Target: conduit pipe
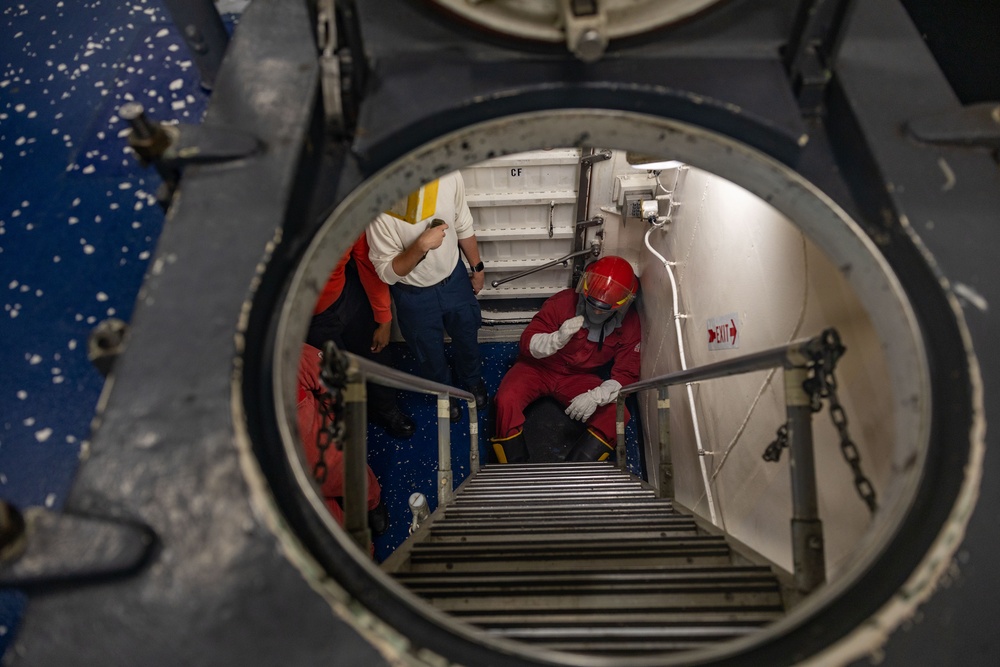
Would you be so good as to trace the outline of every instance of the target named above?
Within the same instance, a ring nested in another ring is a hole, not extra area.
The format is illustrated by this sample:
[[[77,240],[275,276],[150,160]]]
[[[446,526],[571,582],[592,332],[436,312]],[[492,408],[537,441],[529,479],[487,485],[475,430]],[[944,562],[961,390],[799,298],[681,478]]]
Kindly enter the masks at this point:
[[[673,317],[677,341],[680,365],[682,371],[688,370],[680,320],[684,318],[679,311],[679,298],[677,284],[672,267],[675,263],[668,260],[651,246],[650,237],[653,231],[664,228],[671,220],[672,213],[675,206],[674,197],[677,187],[680,172],[687,169],[682,166],[676,170],[673,189],[665,195],[669,202],[667,216],[659,216],[650,221],[651,226],[644,235],[644,243],[649,252],[657,258],[665,268],[671,284]],[[692,383],[688,382],[685,385],[699,460],[711,522],[718,526],[714,499],[706,465],[706,452],[702,443],[698,416],[693,395]]]

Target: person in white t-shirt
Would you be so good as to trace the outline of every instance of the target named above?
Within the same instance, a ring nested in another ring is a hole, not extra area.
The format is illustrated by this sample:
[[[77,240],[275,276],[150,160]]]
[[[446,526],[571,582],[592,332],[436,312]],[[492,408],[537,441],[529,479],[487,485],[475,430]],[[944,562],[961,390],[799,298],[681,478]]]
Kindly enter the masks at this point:
[[[423,376],[434,381],[467,389],[475,395],[478,409],[483,411],[487,402],[487,392],[481,376],[481,361],[478,341],[481,313],[476,295],[483,289],[485,277],[470,210],[465,200],[464,182],[459,172],[452,172],[424,186],[376,217],[367,229],[371,261],[382,280],[388,284],[395,304],[399,329],[417,359]],[[452,339],[453,372],[445,356],[444,339],[446,331]],[[453,422],[461,418],[460,401],[452,400],[450,416]],[[472,269],[471,276],[460,259],[460,250]]]

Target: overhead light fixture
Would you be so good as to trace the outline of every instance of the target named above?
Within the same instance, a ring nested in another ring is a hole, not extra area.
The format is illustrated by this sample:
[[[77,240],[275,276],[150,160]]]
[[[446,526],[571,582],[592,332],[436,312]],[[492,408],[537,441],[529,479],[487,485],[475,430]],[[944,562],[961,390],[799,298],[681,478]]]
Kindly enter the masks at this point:
[[[683,166],[683,162],[676,160],[665,160],[660,157],[640,153],[626,152],[626,160],[629,165],[636,169],[651,171],[662,171],[677,168]]]

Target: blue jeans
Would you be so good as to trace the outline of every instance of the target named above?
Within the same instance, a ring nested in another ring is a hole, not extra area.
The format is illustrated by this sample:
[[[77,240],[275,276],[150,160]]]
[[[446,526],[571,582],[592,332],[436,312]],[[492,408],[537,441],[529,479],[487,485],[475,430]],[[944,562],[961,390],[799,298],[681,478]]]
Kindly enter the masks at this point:
[[[468,389],[475,387],[481,380],[481,364],[478,340],[478,330],[481,324],[481,311],[463,263],[459,261],[450,276],[436,285],[421,288],[398,284],[390,286],[400,330],[417,359],[424,377],[437,382]],[[454,363],[454,380],[445,356],[444,343],[445,331],[451,338]]]

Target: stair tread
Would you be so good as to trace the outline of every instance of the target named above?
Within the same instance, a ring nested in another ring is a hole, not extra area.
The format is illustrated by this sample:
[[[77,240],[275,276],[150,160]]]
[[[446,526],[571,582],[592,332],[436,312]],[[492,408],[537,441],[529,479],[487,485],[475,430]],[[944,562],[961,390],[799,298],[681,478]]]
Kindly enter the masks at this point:
[[[682,571],[671,568],[651,568],[623,571],[588,573],[586,577],[588,581],[608,582],[694,580],[712,581],[734,579],[774,578],[770,569],[763,566],[726,566],[706,568],[688,568]],[[580,581],[581,575],[577,573],[455,573],[445,576],[429,573],[404,572],[397,575],[400,580],[410,582],[468,582],[477,585],[489,585],[493,579],[496,583],[516,585],[523,583],[537,582],[544,583],[563,581]]]
[[[732,553],[724,536],[704,533],[693,516],[676,511],[671,500],[658,497],[645,483],[613,465],[606,463],[487,465],[464,484],[451,504],[435,513],[435,520],[409,548],[406,570],[394,573],[399,582],[439,610],[496,636],[554,650],[613,656],[686,651],[741,637],[784,616],[781,585],[770,567],[732,564]]]
[[[783,608],[774,605],[752,606],[747,605],[739,608],[706,606],[695,610],[686,608],[647,608],[643,607],[619,611],[610,617],[603,608],[575,609],[567,612],[538,609],[518,609],[496,610],[488,613],[456,611],[453,615],[467,623],[486,629],[503,629],[545,627],[611,627],[615,626],[634,627],[697,626],[720,624],[741,623],[751,625],[765,625],[782,616]]]

